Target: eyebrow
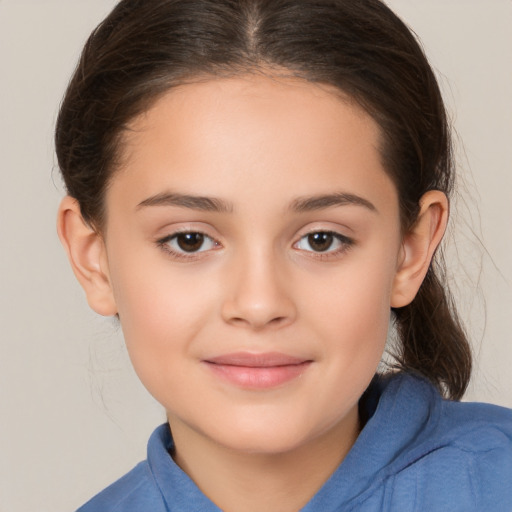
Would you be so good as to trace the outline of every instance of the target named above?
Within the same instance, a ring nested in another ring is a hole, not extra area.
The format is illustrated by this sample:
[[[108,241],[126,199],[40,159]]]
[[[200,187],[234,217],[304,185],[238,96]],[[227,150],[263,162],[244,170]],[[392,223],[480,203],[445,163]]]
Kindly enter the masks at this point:
[[[209,212],[226,213],[232,213],[234,208],[232,204],[219,198],[173,193],[159,193],[144,200],[137,205],[137,209],[150,206],[175,206]],[[338,193],[304,197],[300,197],[291,202],[289,210],[300,213],[314,211],[332,207],[350,205],[361,206],[373,212],[377,212],[377,208],[368,200],[353,194],[340,192]]]
[[[162,193],[150,197],[144,200],[137,205],[137,209],[148,206],[175,206],[203,211],[211,212],[228,213],[233,211],[233,206],[229,203],[223,200],[216,198],[173,193]]]
[[[297,212],[306,212],[339,206],[352,205],[361,206],[373,212],[378,212],[377,208],[372,203],[366,199],[356,195],[348,193],[338,192],[340,193],[329,194],[307,197],[298,198],[293,201],[290,206],[290,210]]]

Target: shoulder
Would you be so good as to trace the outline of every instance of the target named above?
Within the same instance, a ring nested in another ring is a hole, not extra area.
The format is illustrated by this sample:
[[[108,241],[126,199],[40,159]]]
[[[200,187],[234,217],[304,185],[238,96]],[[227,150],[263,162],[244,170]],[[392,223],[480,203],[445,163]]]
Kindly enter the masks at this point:
[[[76,512],[164,512],[190,510],[220,512],[218,508],[206,497],[189,477],[181,469],[174,461],[171,454],[175,448],[169,426],[166,422],[154,430],[148,442],[147,453],[147,460],[139,464],[123,477],[100,493]]]
[[[440,428],[445,429],[454,444],[462,450],[466,450],[473,453],[484,453],[495,448],[512,449],[512,410],[491,404],[466,402],[456,402],[444,400],[441,403],[441,413]]]
[[[77,512],[139,512],[142,510],[150,510],[153,512],[163,512],[166,510],[161,498],[161,495],[155,485],[147,462],[145,461],[140,463],[136,466],[128,473],[105,489],[81,507]]]
[[[462,403],[443,401],[441,428],[446,429],[446,434],[449,439],[449,445],[455,453],[459,454],[459,460],[466,463],[461,467],[451,468],[460,472],[470,488],[481,510],[512,511],[512,410],[490,404],[478,403]]]
[[[512,503],[512,410],[490,404],[462,402],[444,400],[430,384],[420,379],[407,378],[407,385],[419,399],[428,401],[428,415],[417,425],[419,442],[408,450],[409,456],[406,464],[401,466],[392,478],[397,492],[401,489],[409,495],[413,492],[421,510],[475,510],[512,511]]]
[[[495,447],[512,447],[512,409],[485,403],[452,401],[443,398],[430,382],[420,376],[405,373],[393,375],[383,381],[379,397],[380,401],[387,401],[387,412],[399,413],[406,416],[400,419],[392,417],[392,424],[400,421],[410,426],[417,434],[421,432],[428,434],[428,442],[436,442],[441,445],[448,444],[473,453],[483,453]],[[421,436],[423,440],[427,436]]]

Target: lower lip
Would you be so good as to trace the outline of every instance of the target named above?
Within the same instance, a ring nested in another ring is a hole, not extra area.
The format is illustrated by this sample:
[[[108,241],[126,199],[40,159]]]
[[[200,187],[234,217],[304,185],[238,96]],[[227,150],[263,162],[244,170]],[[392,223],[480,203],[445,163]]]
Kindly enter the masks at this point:
[[[227,381],[239,387],[250,389],[269,389],[277,387],[293,380],[299,377],[304,373],[311,363],[309,360],[302,363],[290,365],[263,367],[255,367],[227,365],[205,362],[213,373],[222,379]]]

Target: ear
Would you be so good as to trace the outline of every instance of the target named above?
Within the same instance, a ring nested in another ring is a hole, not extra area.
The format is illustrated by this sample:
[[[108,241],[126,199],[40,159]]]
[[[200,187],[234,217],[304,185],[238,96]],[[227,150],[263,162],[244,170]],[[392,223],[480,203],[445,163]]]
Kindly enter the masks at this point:
[[[85,222],[81,214],[78,202],[67,195],[62,201],[58,210],[57,229],[59,237],[66,251],[74,273],[84,290],[90,307],[96,312],[105,316],[111,316],[117,314],[117,309],[114,298],[108,270],[108,263],[104,241],[101,235]]]
[[[393,284],[391,299],[391,307],[396,308],[405,306],[412,302],[418,291],[427,273],[433,256],[446,230],[449,209],[447,197],[443,192],[435,190],[424,194],[420,201],[420,211],[416,222],[409,232],[403,236],[399,265]]]

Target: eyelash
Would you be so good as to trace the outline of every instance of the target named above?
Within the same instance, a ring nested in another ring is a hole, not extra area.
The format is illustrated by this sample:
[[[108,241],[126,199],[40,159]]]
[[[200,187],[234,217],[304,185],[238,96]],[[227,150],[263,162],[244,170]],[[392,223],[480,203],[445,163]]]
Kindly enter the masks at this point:
[[[201,253],[216,249],[222,245],[219,242],[210,236],[203,232],[194,230],[186,230],[176,232],[156,241],[159,247],[174,258],[186,261],[191,261],[199,258]],[[312,257],[322,260],[338,257],[350,249],[356,242],[352,239],[334,231],[320,229],[311,231],[303,235],[298,241],[293,244],[293,247],[302,252],[310,253]],[[180,235],[199,235],[204,238],[199,249],[202,249],[205,240],[209,240],[214,247],[210,249],[187,252],[174,249],[170,246],[170,242],[177,240]],[[296,246],[303,241],[306,240],[311,236],[320,234],[330,236],[341,245],[333,251],[329,247],[324,251],[318,251],[303,249]]]
[[[171,247],[170,244],[173,240],[177,240],[180,235],[199,235],[205,238],[203,240],[209,240],[215,247],[220,247],[220,243],[205,233],[197,230],[182,230],[169,235],[157,241],[157,245],[164,251],[173,257],[173,258],[187,261],[191,261],[197,259],[201,253],[206,252],[205,250],[187,252],[185,251],[181,252]],[[202,249],[203,244],[202,242],[201,247]]]
[[[334,231],[318,229],[320,230],[312,230],[301,237],[294,245],[295,248],[301,241],[306,240],[311,236],[320,234],[330,236],[341,245],[336,249],[331,251],[330,247],[324,251],[310,251],[296,247],[298,249],[310,253],[315,258],[322,260],[339,257],[350,249],[356,243],[353,239]]]

